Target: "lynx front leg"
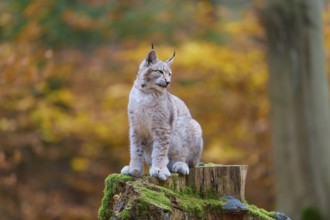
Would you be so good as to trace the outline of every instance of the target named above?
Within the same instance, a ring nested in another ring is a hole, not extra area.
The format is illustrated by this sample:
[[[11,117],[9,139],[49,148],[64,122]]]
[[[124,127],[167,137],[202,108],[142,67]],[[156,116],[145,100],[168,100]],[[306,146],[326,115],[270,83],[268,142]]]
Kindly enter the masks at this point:
[[[138,177],[142,175],[143,173],[143,166],[144,160],[143,155],[144,151],[143,142],[142,140],[139,140],[138,136],[135,131],[131,130],[130,131],[130,162],[129,166],[126,166],[121,170],[121,174],[132,175],[130,176]]]
[[[158,178],[162,180],[165,180],[171,175],[167,167],[168,162],[168,154],[170,135],[170,129],[167,129],[163,127],[162,128],[158,128],[154,130],[154,134],[153,135],[154,137],[152,155],[152,165],[150,169],[150,175]]]

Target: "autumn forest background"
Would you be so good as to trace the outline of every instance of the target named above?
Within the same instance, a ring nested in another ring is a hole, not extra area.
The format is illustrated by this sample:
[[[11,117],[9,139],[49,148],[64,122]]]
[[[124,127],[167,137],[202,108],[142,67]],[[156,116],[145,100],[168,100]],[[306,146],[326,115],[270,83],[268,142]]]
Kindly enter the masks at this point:
[[[95,219],[102,195],[104,178],[111,173],[117,172],[129,161],[129,150],[127,110],[128,95],[139,65],[153,43],[160,59],[167,60],[176,50],[176,58],[172,66],[173,76],[170,91],[184,100],[203,129],[204,145],[202,161],[225,164],[249,164],[246,195],[247,201],[269,210],[276,209],[273,165],[270,135],[270,105],[268,97],[268,75],[265,47],[265,35],[260,14],[263,5],[262,1],[151,1],[59,0],[55,1],[35,0],[6,0],[0,3],[0,219]],[[326,58],[329,65],[330,53],[330,25],[329,8],[325,4],[323,16]]]

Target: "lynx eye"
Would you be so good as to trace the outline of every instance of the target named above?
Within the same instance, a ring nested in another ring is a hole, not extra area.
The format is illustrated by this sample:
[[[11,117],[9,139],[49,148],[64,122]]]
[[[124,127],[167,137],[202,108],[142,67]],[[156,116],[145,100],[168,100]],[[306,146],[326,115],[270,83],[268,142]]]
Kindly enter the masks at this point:
[[[161,70],[158,70],[159,73],[163,74],[165,73]]]

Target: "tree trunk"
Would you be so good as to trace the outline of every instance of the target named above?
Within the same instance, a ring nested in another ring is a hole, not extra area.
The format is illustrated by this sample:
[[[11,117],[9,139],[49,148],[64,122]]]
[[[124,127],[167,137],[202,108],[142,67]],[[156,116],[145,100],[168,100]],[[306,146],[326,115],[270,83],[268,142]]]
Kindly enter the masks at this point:
[[[114,219],[171,219],[175,220],[180,219],[238,220],[257,219],[288,219],[284,214],[275,212],[268,212],[251,205],[242,202],[232,196],[235,195],[240,199],[244,199],[245,182],[247,166],[227,166],[218,165],[214,166],[198,167],[190,170],[190,175],[186,176],[173,174],[167,181],[161,181],[156,178],[145,176],[141,178],[135,178],[128,176],[117,174],[112,174],[106,179],[105,184],[104,196],[102,200],[102,204],[99,210],[99,219],[103,220]]]
[[[325,60],[324,53],[321,11],[323,3],[321,0],[268,0],[264,12],[264,24],[267,36],[267,41],[270,77],[270,90],[272,125],[272,142],[274,150],[278,208],[286,213],[294,219],[301,219],[303,211],[312,209],[319,209],[326,219],[330,219],[329,211],[330,195],[330,122],[329,101],[327,79],[325,69]]]

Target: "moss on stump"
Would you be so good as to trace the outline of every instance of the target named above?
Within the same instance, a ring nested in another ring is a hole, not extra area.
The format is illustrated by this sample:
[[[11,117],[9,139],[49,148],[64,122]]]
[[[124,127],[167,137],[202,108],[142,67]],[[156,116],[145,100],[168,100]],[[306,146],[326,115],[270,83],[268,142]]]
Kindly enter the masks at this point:
[[[107,177],[105,181],[105,188],[101,206],[99,209],[98,216],[100,220],[117,219],[207,219],[256,219],[265,220],[276,219],[274,212],[268,212],[253,205],[245,204],[249,210],[234,214],[224,212],[223,207],[229,202],[227,198],[216,194],[204,198],[192,188],[188,186],[182,186],[178,187],[178,184],[185,184],[185,176],[180,176],[176,174],[172,174],[171,178],[164,182],[148,176],[137,178],[119,174],[112,174]]]
[[[245,186],[245,180],[247,167],[235,165],[231,166],[225,165],[208,164],[207,166],[201,166],[194,168],[189,176],[174,174],[166,181],[161,181],[156,178],[148,176],[137,178],[119,174],[113,174],[108,176],[105,181],[105,185],[104,194],[98,216],[100,220],[119,219],[191,219],[242,220],[271,220],[276,219],[287,220],[291,219],[279,212],[269,212],[247,203],[244,198]],[[235,194],[237,198],[235,198],[230,194]]]

